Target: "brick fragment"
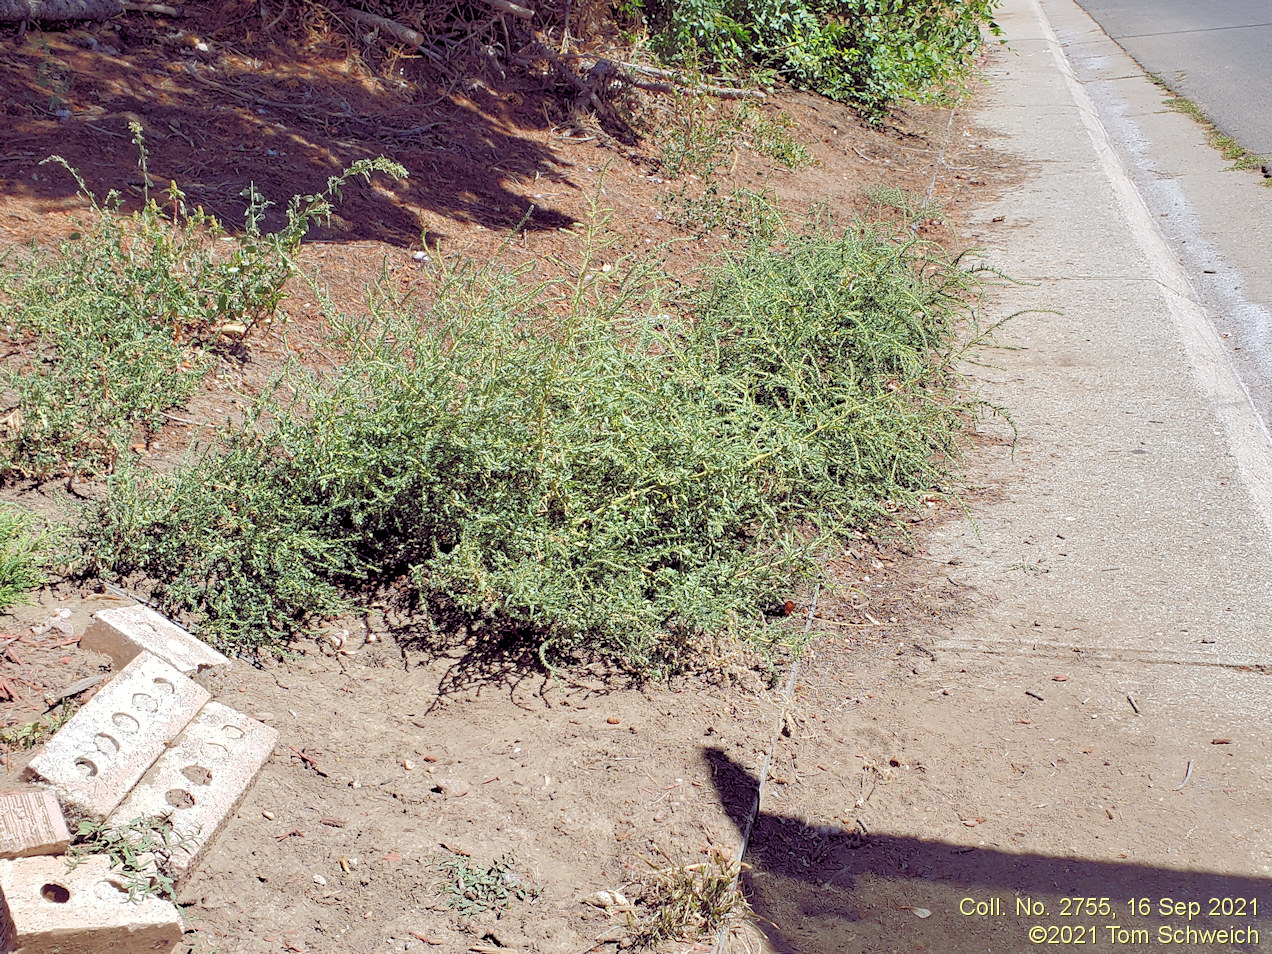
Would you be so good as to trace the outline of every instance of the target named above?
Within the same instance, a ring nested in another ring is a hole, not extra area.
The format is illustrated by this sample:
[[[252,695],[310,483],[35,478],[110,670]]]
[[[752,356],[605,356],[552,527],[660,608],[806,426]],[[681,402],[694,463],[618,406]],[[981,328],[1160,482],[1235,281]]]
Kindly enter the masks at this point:
[[[173,904],[153,895],[132,903],[119,873],[111,871],[107,856],[91,856],[68,873],[64,858],[38,857],[0,861],[0,951],[31,954],[168,954],[181,941],[183,930],[180,913]]]
[[[229,659],[211,648],[162,615],[145,606],[133,605],[99,611],[81,639],[80,648],[109,655],[117,667],[123,667],[142,651],[152,653],[186,675],[212,668],[229,666]]]
[[[26,778],[44,781],[54,788],[69,819],[102,821],[115,809],[165,749],[209,699],[209,693],[158,658],[143,652],[127,665],[46,742],[42,751],[28,763]]]
[[[0,792],[0,858],[14,858],[38,855],[56,855],[64,853],[69,845],[70,835],[59,804],[53,792],[45,788],[27,788]]]
[[[278,731],[220,703],[208,702],[108,820],[116,826],[143,815],[169,814],[175,834],[190,840],[160,861],[164,871],[179,884],[194,868],[205,849],[231,815],[270,756],[278,738]]]

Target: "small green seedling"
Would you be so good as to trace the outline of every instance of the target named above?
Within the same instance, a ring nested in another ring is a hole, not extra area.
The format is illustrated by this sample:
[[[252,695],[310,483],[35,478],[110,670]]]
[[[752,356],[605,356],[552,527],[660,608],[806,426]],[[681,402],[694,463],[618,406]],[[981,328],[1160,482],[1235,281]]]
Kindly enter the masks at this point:
[[[90,855],[103,854],[110,858],[112,869],[120,869],[124,879],[120,887],[128,891],[130,901],[139,901],[151,895],[170,899],[174,898],[174,881],[165,871],[166,863],[173,853],[193,842],[198,832],[182,835],[176,831],[169,815],[143,815],[122,824],[112,826],[105,823],[81,822],[77,827],[74,844],[66,856],[68,871],[73,870]]]
[[[458,910],[462,915],[471,916],[493,911],[498,915],[515,901],[531,900],[539,896],[541,888],[528,882],[513,869],[513,858],[506,854],[485,868],[464,855],[453,854],[438,861],[435,866],[443,873],[445,879],[439,889],[447,906]]]

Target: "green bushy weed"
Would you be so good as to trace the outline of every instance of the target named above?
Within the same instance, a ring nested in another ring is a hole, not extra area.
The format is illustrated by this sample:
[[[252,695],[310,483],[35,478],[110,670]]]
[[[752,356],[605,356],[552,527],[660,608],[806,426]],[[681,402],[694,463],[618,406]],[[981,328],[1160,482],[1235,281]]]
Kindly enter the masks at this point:
[[[975,278],[937,248],[881,227],[823,219],[774,243],[760,238],[714,263],[701,287],[676,293],[642,265],[614,261],[605,246],[605,216],[598,215],[579,237],[570,278],[542,278],[537,266],[457,261],[436,264],[431,301],[419,305],[376,289],[369,298],[370,320],[349,318],[325,303],[345,363],[321,376],[295,367],[248,421],[168,475],[123,468],[112,477],[109,496],[83,513],[81,564],[92,573],[148,576],[156,599],[202,624],[201,634],[230,647],[281,642],[376,582],[408,578],[421,604],[437,613],[473,621],[492,638],[526,640],[551,665],[583,655],[610,659],[650,676],[699,662],[703,648],[722,638],[770,648],[781,627],[764,626],[762,611],[817,574],[817,548],[881,519],[945,482],[977,404],[960,392],[953,365],[975,316]]]
[[[4,612],[17,604],[29,602],[28,593],[46,582],[43,571],[44,551],[49,541],[48,535],[41,529],[35,516],[22,508],[6,504],[0,506],[0,612]]]
[[[133,127],[147,199],[141,209],[125,216],[115,191],[99,202],[76,172],[58,156],[46,161],[62,165],[75,179],[90,207],[88,222],[50,253],[32,247],[26,255],[9,254],[0,263],[0,332],[10,343],[10,360],[0,367],[0,391],[8,411],[0,422],[0,475],[39,478],[108,472],[135,438],[162,425],[165,412],[188,401],[214,362],[213,348],[225,338],[242,339],[275,315],[300,244],[311,223],[328,215],[345,182],[378,171],[404,176],[402,168],[383,159],[360,161],[330,180],[322,193],[293,197],[287,209],[287,224],[277,232],[262,232],[261,223],[268,204],[253,187],[244,192],[248,203],[243,231],[231,237],[214,217],[186,205],[184,194],[172,183],[162,204],[152,197],[140,127]]]

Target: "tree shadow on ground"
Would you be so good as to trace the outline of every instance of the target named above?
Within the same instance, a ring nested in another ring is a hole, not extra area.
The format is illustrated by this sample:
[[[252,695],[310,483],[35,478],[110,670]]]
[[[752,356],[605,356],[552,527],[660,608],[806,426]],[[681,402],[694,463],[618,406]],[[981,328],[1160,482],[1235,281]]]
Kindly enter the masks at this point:
[[[38,163],[57,153],[78,169],[98,197],[119,188],[128,207],[140,203],[143,189],[129,121],[141,122],[150,156],[148,172],[161,190],[174,180],[187,194],[190,206],[203,206],[231,228],[239,227],[246,203],[241,194],[250,183],[282,208],[292,195],[318,192],[330,177],[359,159],[385,156],[407,167],[408,180],[351,184],[330,226],[314,230],[313,237],[333,241],[374,240],[402,246],[421,242],[421,211],[492,229],[508,229],[525,219],[529,231],[571,226],[574,219],[533,194],[572,192],[567,164],[556,159],[544,141],[561,109],[561,97],[548,81],[523,79],[501,92],[482,82],[439,81],[420,60],[406,60],[391,80],[348,68],[352,52],[331,44],[310,48],[261,36],[247,42],[239,28],[218,41],[216,4],[194,2],[181,22],[135,16],[45,33],[34,29],[18,42],[15,28],[0,28],[0,193],[31,201],[40,208],[63,208],[75,197],[76,185],[63,171]],[[265,219],[270,229],[283,223],[279,207]]]
[[[869,952],[1017,952],[1036,947],[1131,948],[1167,945],[1176,950],[1272,950],[1272,880],[1115,862],[1026,853],[846,830],[837,825],[810,825],[774,811],[767,796],[751,835],[742,883],[772,950],[778,954],[862,954]],[[753,808],[759,780],[722,751],[714,748],[703,750],[719,797],[734,825],[744,830]],[[1248,945],[1239,937],[1206,937],[1199,932],[1251,928],[1257,936]],[[1162,916],[1163,900],[1199,904],[1189,920],[1188,909]],[[1141,899],[1147,899],[1149,914],[1141,915]],[[1073,898],[1094,899],[1092,903],[1074,904]],[[1041,927],[1041,941],[1029,933]]]

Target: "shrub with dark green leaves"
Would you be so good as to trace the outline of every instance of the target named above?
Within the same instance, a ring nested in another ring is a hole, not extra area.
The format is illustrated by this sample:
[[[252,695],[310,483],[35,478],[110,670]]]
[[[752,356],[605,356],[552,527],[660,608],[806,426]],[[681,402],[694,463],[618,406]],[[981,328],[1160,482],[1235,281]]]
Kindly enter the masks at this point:
[[[653,45],[670,59],[734,70],[748,67],[774,70],[793,85],[860,106],[868,115],[876,115],[901,98],[922,98],[947,92],[965,75],[985,29],[999,32],[993,17],[996,0],[647,0],[640,5],[653,33]]]

